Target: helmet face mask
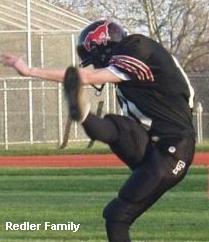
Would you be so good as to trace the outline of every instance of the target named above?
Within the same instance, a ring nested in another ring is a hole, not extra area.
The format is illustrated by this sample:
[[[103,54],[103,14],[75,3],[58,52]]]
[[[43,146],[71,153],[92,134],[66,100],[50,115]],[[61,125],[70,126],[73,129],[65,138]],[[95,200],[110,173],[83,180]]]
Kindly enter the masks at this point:
[[[110,22],[104,20],[96,21],[88,26],[81,32],[78,43],[77,50],[79,56],[82,62],[81,65],[86,66],[92,64],[94,67],[99,68],[105,67],[107,66],[112,54],[112,50],[116,44],[120,42],[127,34],[125,30],[120,26],[114,22]]]

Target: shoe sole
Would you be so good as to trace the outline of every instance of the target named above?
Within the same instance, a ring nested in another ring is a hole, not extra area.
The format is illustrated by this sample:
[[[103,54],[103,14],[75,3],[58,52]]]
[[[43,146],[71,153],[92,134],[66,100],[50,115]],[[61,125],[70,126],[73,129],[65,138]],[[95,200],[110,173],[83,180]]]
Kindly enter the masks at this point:
[[[75,67],[68,67],[67,71],[66,71],[64,80],[64,84],[65,96],[66,94],[69,110],[69,112],[72,120],[77,121],[79,121],[81,118],[81,111],[79,102],[80,90],[81,83],[78,71]]]

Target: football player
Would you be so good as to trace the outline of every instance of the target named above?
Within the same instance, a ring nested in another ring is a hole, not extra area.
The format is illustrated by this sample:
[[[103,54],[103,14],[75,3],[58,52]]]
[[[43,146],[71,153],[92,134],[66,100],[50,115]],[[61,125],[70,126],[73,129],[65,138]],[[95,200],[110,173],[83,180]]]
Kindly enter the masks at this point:
[[[195,134],[192,122],[192,114],[194,91],[187,76],[177,61],[165,48],[155,41],[141,34],[128,35],[126,31],[118,24],[110,21],[100,20],[90,24],[81,32],[78,42],[77,51],[82,62],[80,67],[69,67],[65,70],[51,70],[35,68],[29,68],[22,59],[10,54],[2,55],[3,64],[14,67],[21,75],[33,76],[54,81],[63,81],[70,114],[72,119],[81,123],[88,136],[92,139],[101,141],[109,145],[113,152],[131,169],[132,173],[120,190],[117,197],[112,200],[105,208],[103,214],[106,221],[107,236],[110,242],[130,242],[129,227],[167,191],[178,183],[184,178],[193,159],[195,144]],[[116,86],[116,94],[124,115],[108,114],[102,119],[91,112],[90,103],[85,96],[83,85],[102,85],[113,82]],[[95,69],[84,68],[89,65],[93,65]]]

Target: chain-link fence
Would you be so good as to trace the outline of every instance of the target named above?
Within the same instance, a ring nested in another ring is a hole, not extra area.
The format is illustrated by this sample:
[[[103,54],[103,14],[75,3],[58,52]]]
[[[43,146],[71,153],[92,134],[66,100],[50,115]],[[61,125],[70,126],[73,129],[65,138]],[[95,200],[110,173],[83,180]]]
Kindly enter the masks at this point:
[[[24,78],[15,78],[0,78],[0,144],[5,146],[7,148],[12,144],[20,144],[53,143],[62,143],[66,124],[68,116],[63,90],[62,84],[52,83],[39,80]],[[117,112],[117,105],[115,101],[114,87],[107,84],[102,93],[102,95],[98,96],[92,87],[86,87],[89,97],[92,102],[92,111],[96,113],[99,101],[103,101],[104,103],[102,113]],[[77,123],[72,123],[69,138],[72,141],[83,141],[87,140],[83,130]],[[32,82],[32,86],[30,86],[30,81]]]
[[[209,95],[208,91],[209,83],[209,73],[194,73],[189,75],[193,88],[194,86],[195,94],[195,98],[194,119],[194,124],[196,129],[197,137],[198,142],[209,139]]]
[[[42,0],[30,1],[32,0],[2,0],[0,3],[0,10],[1,14],[0,21],[0,53],[10,52],[23,57],[27,61],[29,66],[52,68],[64,68],[69,65],[74,65],[78,62],[75,47],[78,33],[89,21],[62,8],[53,5],[46,1]],[[25,78],[17,77],[16,72],[11,68],[7,68],[0,64],[0,144],[8,148],[10,144],[41,143],[60,143],[63,137],[63,131],[67,117],[66,110],[63,98],[62,85],[60,84]],[[72,127],[75,132],[71,132],[71,139],[79,140],[83,136],[75,123]]]
[[[64,97],[62,84],[47,82],[39,80],[31,80],[27,78],[17,78],[10,78],[0,79],[0,144],[3,145],[7,148],[12,144],[16,144],[27,143],[31,144],[40,143],[55,143],[62,144],[66,123],[68,118],[67,109]],[[209,117],[207,101],[208,100],[207,87],[209,79],[208,76],[197,76],[191,75],[191,79],[196,91],[196,104],[194,114],[194,123],[198,136],[198,142],[209,138]],[[87,87],[92,106],[92,111],[96,113],[99,101],[104,101],[104,104],[102,114],[109,113],[121,113],[121,112],[116,99],[114,85],[109,84],[105,86],[102,95],[98,96],[92,87]],[[71,126],[69,139],[72,141],[84,141],[88,139],[80,125],[73,123]],[[201,111],[200,102],[201,102],[203,108],[203,112]],[[32,86],[30,86],[30,81],[32,82]]]

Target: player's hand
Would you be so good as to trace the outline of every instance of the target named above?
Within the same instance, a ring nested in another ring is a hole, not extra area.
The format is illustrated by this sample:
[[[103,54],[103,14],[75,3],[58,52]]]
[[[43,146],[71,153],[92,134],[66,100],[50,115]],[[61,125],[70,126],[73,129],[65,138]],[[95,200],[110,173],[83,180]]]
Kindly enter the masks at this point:
[[[8,53],[1,55],[0,61],[3,65],[7,66],[12,67],[21,75],[26,76],[30,76],[30,69],[23,59],[21,57]]]

